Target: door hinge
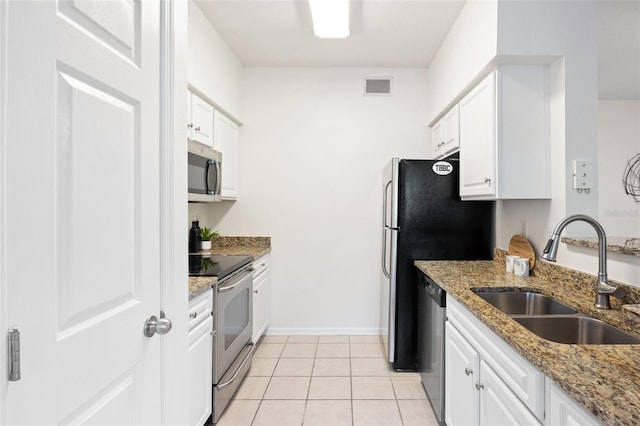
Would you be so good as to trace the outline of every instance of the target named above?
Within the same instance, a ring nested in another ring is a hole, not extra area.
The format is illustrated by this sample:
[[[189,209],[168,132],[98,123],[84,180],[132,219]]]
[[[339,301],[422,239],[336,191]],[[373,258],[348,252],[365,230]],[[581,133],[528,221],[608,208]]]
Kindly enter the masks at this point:
[[[9,358],[8,361],[9,365],[8,378],[9,381],[16,381],[20,380],[21,376],[20,367],[20,333],[18,329],[10,329],[8,333],[8,354]]]

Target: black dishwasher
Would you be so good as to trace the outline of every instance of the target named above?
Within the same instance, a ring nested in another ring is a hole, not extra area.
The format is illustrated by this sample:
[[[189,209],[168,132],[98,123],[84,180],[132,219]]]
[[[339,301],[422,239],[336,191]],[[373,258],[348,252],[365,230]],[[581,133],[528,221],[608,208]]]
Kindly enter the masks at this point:
[[[416,367],[421,377],[421,381],[431,405],[440,425],[444,425],[445,390],[444,373],[446,301],[446,292],[431,279],[423,273],[419,273],[417,341],[417,350]]]

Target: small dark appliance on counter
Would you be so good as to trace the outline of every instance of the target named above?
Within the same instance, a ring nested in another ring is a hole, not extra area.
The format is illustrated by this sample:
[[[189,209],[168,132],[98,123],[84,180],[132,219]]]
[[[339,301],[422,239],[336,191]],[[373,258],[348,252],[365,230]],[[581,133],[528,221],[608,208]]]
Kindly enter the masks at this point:
[[[199,226],[199,221],[197,220],[192,221],[192,226],[189,233],[189,253],[196,253],[201,251],[202,242],[201,241],[201,230]]]

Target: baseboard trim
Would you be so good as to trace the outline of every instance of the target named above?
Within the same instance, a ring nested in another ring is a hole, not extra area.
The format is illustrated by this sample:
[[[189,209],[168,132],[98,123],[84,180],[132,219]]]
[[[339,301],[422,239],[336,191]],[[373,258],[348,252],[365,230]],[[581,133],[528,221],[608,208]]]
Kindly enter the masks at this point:
[[[268,327],[264,334],[269,335],[381,335],[381,330],[378,328],[278,328]]]

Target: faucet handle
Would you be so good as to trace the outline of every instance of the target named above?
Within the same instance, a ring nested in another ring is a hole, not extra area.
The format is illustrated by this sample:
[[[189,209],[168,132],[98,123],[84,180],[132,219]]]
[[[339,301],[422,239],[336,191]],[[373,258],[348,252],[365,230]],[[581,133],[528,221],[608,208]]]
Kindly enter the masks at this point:
[[[612,294],[614,296],[620,298],[624,298],[622,297],[626,296],[626,290],[621,287],[617,287]]]
[[[597,290],[598,294],[608,295],[612,295],[619,298],[623,297],[627,294],[624,288],[610,284],[607,282],[599,281]]]

